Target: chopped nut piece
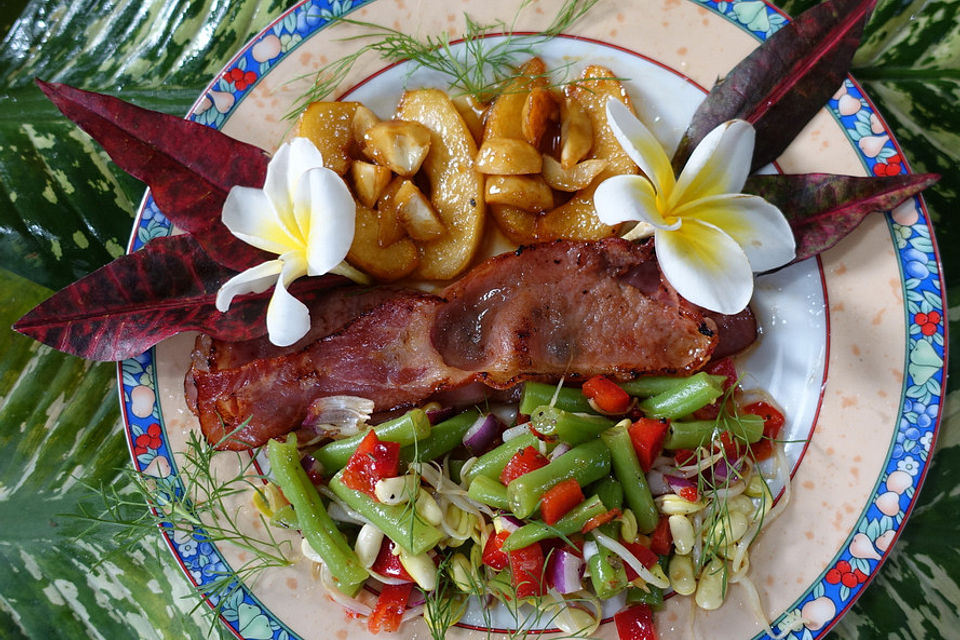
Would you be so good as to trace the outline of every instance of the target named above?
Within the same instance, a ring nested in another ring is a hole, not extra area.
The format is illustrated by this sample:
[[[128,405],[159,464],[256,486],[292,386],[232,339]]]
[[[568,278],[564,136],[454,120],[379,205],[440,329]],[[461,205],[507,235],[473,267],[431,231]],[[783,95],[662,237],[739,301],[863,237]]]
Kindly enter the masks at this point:
[[[539,151],[529,143],[523,140],[511,138],[498,137],[486,140],[478,152],[476,162],[477,170],[484,174],[497,175],[519,175],[540,173],[542,165],[542,157]]]
[[[427,241],[435,239],[443,235],[446,230],[433,207],[429,201],[415,184],[409,180],[404,180],[395,196],[397,207],[398,216],[410,237],[417,241]]]
[[[351,164],[351,174],[356,198],[365,206],[373,208],[384,189],[391,180],[392,172],[386,167],[357,160]]]
[[[431,141],[430,131],[419,123],[400,120],[392,120],[380,122],[370,127],[364,135],[364,153],[378,164],[386,166],[399,175],[410,178],[419,170],[430,149]]]
[[[352,132],[355,144],[357,149],[362,149],[364,145],[364,136],[371,127],[380,122],[380,118],[371,110],[362,104],[358,104],[356,111],[354,114],[352,124]]]
[[[570,169],[588,154],[593,144],[594,131],[590,118],[579,101],[575,98],[568,96],[563,103],[561,118],[561,165],[566,169]]]

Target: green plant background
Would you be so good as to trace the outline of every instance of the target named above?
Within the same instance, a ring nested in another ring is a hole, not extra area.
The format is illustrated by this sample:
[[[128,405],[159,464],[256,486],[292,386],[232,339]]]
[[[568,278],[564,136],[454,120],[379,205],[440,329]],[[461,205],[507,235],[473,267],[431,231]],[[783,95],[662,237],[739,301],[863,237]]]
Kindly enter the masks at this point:
[[[126,446],[120,425],[114,365],[84,361],[52,351],[5,328],[47,295],[123,252],[143,185],[120,171],[44,99],[32,83],[34,77],[67,82],[83,88],[116,94],[145,107],[182,115],[228,57],[291,2],[279,0],[32,0],[0,3],[0,225],[0,440],[0,638],[200,638],[209,634],[209,621],[193,608],[196,600],[159,536],[146,537],[131,551],[118,551],[107,527],[84,532],[85,525],[67,516],[92,495],[86,484],[124,484],[118,469],[127,464]],[[942,172],[945,179],[925,196],[936,225],[948,285],[960,282],[960,253],[952,243],[957,219],[951,216],[960,183],[954,168],[960,160],[960,38],[956,2],[880,0],[855,61],[854,73],[894,130],[914,171]],[[956,515],[960,510],[960,491],[950,470],[960,468],[960,429],[955,385],[949,385],[944,424],[931,470],[909,525],[876,580],[832,632],[838,638],[960,638],[960,545]],[[815,3],[791,0],[782,5],[792,15]]]

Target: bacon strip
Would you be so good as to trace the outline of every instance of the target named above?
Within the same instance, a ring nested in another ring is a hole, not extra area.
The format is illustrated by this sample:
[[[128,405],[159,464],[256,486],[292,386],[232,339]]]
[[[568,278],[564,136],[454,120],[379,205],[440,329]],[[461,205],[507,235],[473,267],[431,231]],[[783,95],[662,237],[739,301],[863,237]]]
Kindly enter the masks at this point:
[[[554,380],[565,374],[569,380],[604,372],[623,379],[649,374],[692,372],[705,365],[716,344],[715,326],[664,283],[655,266],[651,246],[611,239],[594,243],[558,241],[498,256],[480,264],[438,296],[409,293],[395,296],[362,315],[344,329],[295,353],[254,360],[233,368],[202,371],[196,365],[191,372],[197,392],[197,411],[204,434],[214,444],[236,428],[232,441],[219,446],[234,449],[259,445],[300,425],[312,400],[325,395],[350,394],[374,399],[377,411],[413,406],[439,392],[447,392],[477,381],[501,390],[529,378]]]
[[[715,344],[713,328],[693,306],[681,299],[659,274],[651,243],[640,245],[614,238],[595,243],[556,242],[522,249],[519,253],[500,255],[483,262],[443,293],[449,302],[439,309],[433,328],[433,342],[447,364],[478,373],[487,385],[503,389],[530,377],[553,379],[565,374],[568,381],[603,373],[624,380],[647,374],[676,374],[694,371],[704,365]]]

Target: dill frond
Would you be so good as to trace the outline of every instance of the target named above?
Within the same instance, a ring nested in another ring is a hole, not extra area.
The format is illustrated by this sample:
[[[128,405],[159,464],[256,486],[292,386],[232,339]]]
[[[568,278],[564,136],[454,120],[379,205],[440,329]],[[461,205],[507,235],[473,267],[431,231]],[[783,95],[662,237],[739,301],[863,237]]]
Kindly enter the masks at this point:
[[[294,118],[311,102],[328,98],[348,75],[357,61],[366,53],[375,53],[387,64],[408,61],[412,63],[411,73],[421,68],[435,71],[447,76],[451,92],[458,95],[471,95],[480,102],[486,102],[518,76],[515,67],[521,55],[532,55],[535,46],[562,33],[584,16],[600,0],[566,0],[551,23],[544,31],[530,35],[516,35],[514,27],[521,13],[533,0],[523,0],[509,25],[503,19],[485,25],[465,14],[464,34],[458,39],[446,31],[420,38],[382,25],[343,17],[336,18],[331,24],[344,23],[364,28],[368,32],[343,39],[343,41],[364,41],[358,50],[323,66],[316,72],[297,77],[295,81],[313,77],[313,86],[296,100],[285,118]],[[487,40],[494,33],[503,37]]]
[[[91,527],[111,527],[115,529],[114,538],[121,552],[131,552],[143,539],[161,531],[169,537],[180,536],[217,545],[229,544],[247,553],[251,558],[234,568],[225,563],[227,570],[198,587],[197,610],[206,600],[211,606],[211,635],[218,626],[217,622],[225,604],[246,584],[253,582],[266,568],[290,566],[293,549],[289,541],[277,539],[263,516],[258,514],[261,526],[257,535],[252,535],[240,521],[240,507],[228,504],[229,498],[259,490],[263,476],[256,473],[253,457],[237,452],[219,452],[193,431],[188,437],[176,475],[160,478],[129,468],[120,470],[127,483],[122,490],[117,485],[88,486],[98,497],[92,501],[81,503],[73,517],[88,522]],[[236,472],[223,479],[215,470],[212,463],[216,455],[236,455]]]

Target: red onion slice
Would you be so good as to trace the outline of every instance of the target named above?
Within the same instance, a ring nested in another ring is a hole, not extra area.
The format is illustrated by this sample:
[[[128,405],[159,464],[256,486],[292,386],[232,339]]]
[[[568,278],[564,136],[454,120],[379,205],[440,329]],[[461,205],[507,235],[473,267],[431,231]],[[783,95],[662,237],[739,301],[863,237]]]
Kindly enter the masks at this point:
[[[572,448],[570,445],[564,442],[560,442],[550,453],[548,457],[549,460],[552,461],[566,453],[570,451]]]
[[[462,440],[464,445],[472,455],[479,455],[486,451],[495,440],[503,433],[504,425],[494,414],[488,414],[477,419],[465,433]]]
[[[500,512],[499,517],[501,529],[510,533],[524,526],[524,522],[512,515],[504,512]]]
[[[674,493],[678,493],[681,489],[688,488],[697,489],[697,483],[692,479],[679,476],[669,475],[665,475],[664,477],[668,483],[671,489]]]
[[[549,585],[561,594],[569,594],[583,589],[582,580],[585,570],[585,563],[583,559],[570,551],[558,547],[551,552],[547,567],[547,577]]]

